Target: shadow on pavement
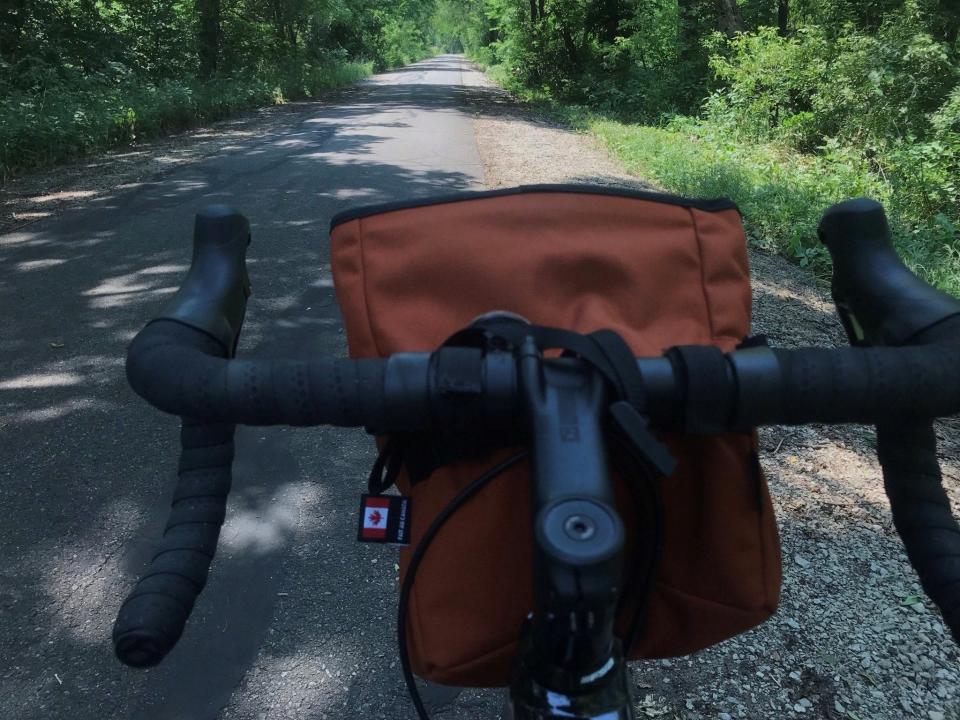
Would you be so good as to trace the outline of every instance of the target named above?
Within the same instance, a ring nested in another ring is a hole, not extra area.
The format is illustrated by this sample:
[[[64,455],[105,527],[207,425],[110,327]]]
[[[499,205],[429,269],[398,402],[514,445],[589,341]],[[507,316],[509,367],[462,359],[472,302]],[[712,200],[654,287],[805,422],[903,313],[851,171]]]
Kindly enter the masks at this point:
[[[371,444],[361,431],[240,428],[228,522],[210,579],[182,641],[162,666],[142,673],[121,667],[113,658],[108,636],[117,608],[147,560],[162,529],[174,479],[178,422],[150,409],[126,387],[122,363],[128,341],[176,289],[189,263],[192,214],[206,203],[225,202],[241,208],[251,218],[254,241],[248,254],[254,290],[240,352],[247,356],[343,355],[345,345],[331,281],[326,241],[328,217],[349,204],[395,200],[479,187],[478,160],[464,171],[451,167],[471,127],[463,114],[464,96],[451,84],[418,85],[401,90],[371,83],[348,93],[358,105],[313,106],[284,129],[197,164],[89,199],[84,206],[0,237],[0,479],[7,522],[0,526],[0,645],[8,662],[0,671],[4,716],[20,718],[148,718],[185,720],[217,717],[241,681],[269,672],[270,658],[300,653],[341,673],[369,653],[367,683],[319,682],[314,708],[302,707],[300,717],[318,715],[345,692],[357,704],[339,717],[367,717],[363,708],[396,708],[402,699],[398,671],[391,674],[386,697],[375,667],[392,648],[393,571],[391,557],[354,544],[355,500],[371,457]],[[430,136],[431,130],[456,132],[453,162],[443,161],[444,139]],[[384,626],[373,644],[363,637],[377,622]],[[317,666],[303,685],[329,677]]]

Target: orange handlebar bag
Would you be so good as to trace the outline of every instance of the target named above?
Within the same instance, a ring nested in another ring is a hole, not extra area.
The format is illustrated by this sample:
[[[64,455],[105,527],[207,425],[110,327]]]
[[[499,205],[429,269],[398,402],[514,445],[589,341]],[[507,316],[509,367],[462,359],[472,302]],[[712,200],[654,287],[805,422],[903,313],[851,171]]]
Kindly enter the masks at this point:
[[[738,209],[728,200],[693,200],[657,194],[581,186],[536,186],[358,209],[334,217],[331,233],[331,264],[351,358],[384,357],[396,352],[430,352],[478,316],[497,309],[519,314],[533,323],[586,333],[605,328],[619,332],[636,356],[657,356],[676,345],[709,344],[730,352],[750,333],[751,297],[745,237]],[[765,621],[777,608],[781,577],[778,533],[766,482],[758,466],[754,433],[732,433],[714,437],[660,435],[678,461],[676,472],[660,481],[664,508],[663,551],[643,626],[628,654],[634,659],[685,655],[728,638]],[[414,672],[436,682],[466,686],[506,685],[520,627],[532,607],[532,534],[526,465],[519,465],[491,483],[455,514],[435,539],[418,572],[411,599],[408,635]],[[412,540],[414,547],[432,520],[464,486],[508,453],[499,451],[484,459],[447,464],[413,486],[402,471],[397,485],[414,501]],[[405,573],[410,549],[401,552],[401,573]],[[630,508],[619,508],[629,531]]]

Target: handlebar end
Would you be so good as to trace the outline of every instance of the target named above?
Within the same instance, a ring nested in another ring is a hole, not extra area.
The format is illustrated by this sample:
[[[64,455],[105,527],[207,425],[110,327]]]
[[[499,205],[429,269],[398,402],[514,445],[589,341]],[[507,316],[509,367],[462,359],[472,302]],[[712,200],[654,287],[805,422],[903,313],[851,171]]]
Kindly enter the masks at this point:
[[[114,639],[114,647],[117,658],[125,665],[135,668],[147,668],[156,666],[166,656],[168,648],[163,639],[148,631],[130,631]]]
[[[146,668],[158,665],[174,647],[181,636],[198,590],[187,578],[167,572],[154,572],[144,577],[120,608],[113,629],[112,638],[116,657],[125,665],[137,668]],[[168,562],[172,553],[166,553]]]

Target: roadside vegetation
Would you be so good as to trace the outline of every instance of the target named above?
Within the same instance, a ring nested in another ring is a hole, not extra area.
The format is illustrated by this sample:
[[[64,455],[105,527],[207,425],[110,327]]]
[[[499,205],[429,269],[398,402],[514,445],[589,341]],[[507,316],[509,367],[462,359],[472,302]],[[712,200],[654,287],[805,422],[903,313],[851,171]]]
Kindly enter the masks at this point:
[[[244,109],[309,97],[375,72],[425,57],[438,50],[467,53],[512,93],[544,105],[574,125],[595,134],[634,171],[671,191],[699,195],[728,195],[742,207],[752,242],[785,254],[818,272],[827,266],[813,231],[824,206],[851,196],[870,195],[886,203],[900,250],[918,272],[944,289],[960,292],[960,4],[951,0],[386,0],[8,0],[0,5],[0,182],[24,171],[229,116]]]
[[[632,169],[672,191],[697,195],[728,195],[741,205],[752,242],[786,254],[817,272],[826,267],[824,250],[816,242],[815,227],[825,206],[859,194],[875,197],[887,205],[900,251],[925,278],[960,295],[960,6],[945,0],[495,0],[440,0],[437,26],[448,49],[462,48],[501,84],[518,95],[542,103],[568,121],[595,134]]]
[[[176,131],[254,107],[313,97],[322,91],[355,81],[374,71],[401,65],[431,54],[426,33],[432,8],[431,3],[370,0],[8,0],[0,4],[0,182],[25,169],[55,164],[86,153]]]

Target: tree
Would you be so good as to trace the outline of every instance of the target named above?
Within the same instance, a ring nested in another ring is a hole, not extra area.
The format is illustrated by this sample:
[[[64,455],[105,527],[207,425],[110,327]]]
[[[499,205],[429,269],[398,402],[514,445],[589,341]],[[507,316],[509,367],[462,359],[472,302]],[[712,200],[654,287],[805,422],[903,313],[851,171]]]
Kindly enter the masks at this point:
[[[221,37],[221,13],[220,0],[196,0],[196,10],[198,18],[198,49],[200,78],[208,79],[215,75],[219,66]]]
[[[3,0],[0,4],[0,57],[12,61],[20,56],[22,33],[27,14],[27,0]]]
[[[960,4],[955,0],[938,0],[932,12],[933,20],[933,30],[937,37],[950,44],[956,43],[960,34]]]
[[[745,28],[745,24],[737,0],[717,0],[717,7],[718,29],[726,35],[731,36],[738,32],[742,32]]]
[[[778,0],[777,8],[778,10],[777,18],[778,32],[781,37],[786,37],[788,33],[789,15],[789,0]]]

